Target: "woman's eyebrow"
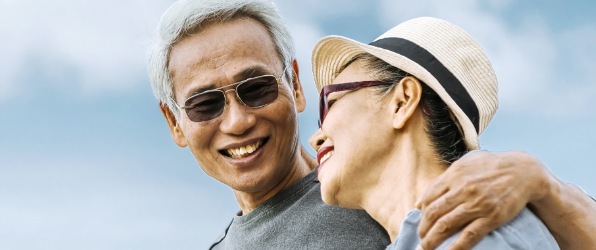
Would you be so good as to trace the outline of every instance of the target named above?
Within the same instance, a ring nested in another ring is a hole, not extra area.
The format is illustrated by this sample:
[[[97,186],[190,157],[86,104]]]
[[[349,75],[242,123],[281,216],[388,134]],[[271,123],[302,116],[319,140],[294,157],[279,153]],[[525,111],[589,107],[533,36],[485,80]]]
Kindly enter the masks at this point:
[[[336,101],[340,99],[346,95],[347,94],[352,92],[354,91],[345,90],[347,91],[341,91],[330,93],[327,98],[330,101]]]

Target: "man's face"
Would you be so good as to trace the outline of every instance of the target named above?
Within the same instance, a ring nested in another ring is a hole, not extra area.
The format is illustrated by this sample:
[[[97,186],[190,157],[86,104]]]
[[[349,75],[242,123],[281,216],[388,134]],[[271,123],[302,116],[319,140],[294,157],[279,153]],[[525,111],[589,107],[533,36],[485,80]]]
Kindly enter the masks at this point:
[[[175,141],[180,147],[188,146],[202,168],[207,174],[236,190],[248,193],[267,191],[280,184],[296,165],[295,158],[300,151],[297,128],[297,113],[303,110],[305,103],[298,80],[290,84],[285,77],[281,77],[278,84],[279,90],[277,98],[268,105],[258,108],[250,108],[239,101],[235,91],[225,91],[226,101],[222,115],[210,120],[194,122],[189,119],[184,110],[180,110],[178,122],[166,115]],[[239,18],[221,23],[211,23],[205,26],[197,33],[186,37],[175,44],[171,51],[169,66],[175,100],[182,107],[186,99],[198,93],[235,83],[253,77],[267,75],[281,76],[284,68],[269,34],[262,24],[250,18]]]

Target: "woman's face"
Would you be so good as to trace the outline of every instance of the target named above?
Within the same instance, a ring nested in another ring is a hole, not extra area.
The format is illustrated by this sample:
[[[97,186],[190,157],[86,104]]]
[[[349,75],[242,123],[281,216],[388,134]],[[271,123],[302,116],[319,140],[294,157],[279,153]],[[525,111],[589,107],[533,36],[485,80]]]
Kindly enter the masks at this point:
[[[374,92],[372,86],[351,91],[340,91],[329,94],[328,99],[330,106],[321,128],[311,137],[310,143],[313,148],[318,151],[317,157],[319,161],[318,177],[321,184],[322,198],[328,204],[352,208],[360,208],[361,191],[367,187],[375,184],[377,178],[381,173],[373,167],[384,162],[391,150],[391,142],[395,132],[391,125],[391,113],[387,106],[387,100]],[[331,84],[376,80],[364,70],[362,63],[355,61],[343,70]]]

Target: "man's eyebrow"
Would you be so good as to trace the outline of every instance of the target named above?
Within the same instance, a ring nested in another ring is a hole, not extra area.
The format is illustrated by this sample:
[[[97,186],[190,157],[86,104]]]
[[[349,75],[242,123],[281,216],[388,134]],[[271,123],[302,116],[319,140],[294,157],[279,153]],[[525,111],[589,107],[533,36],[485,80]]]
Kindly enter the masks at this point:
[[[210,83],[210,84],[203,86],[202,86],[192,89],[191,90],[185,98],[185,100],[195,95],[206,91],[211,89],[215,89],[216,87],[214,83]]]
[[[242,80],[258,76],[265,75],[274,75],[276,74],[270,70],[272,69],[265,68],[260,66],[256,66],[254,67],[246,68],[235,75],[234,78],[237,81],[242,81]]]
[[[236,83],[246,79],[263,75],[275,75],[275,73],[271,71],[272,70],[261,66],[256,66],[254,67],[247,68],[237,73],[233,76],[234,82],[219,86],[214,82],[192,89],[189,93],[185,98],[190,98],[190,97],[203,92],[230,84]]]

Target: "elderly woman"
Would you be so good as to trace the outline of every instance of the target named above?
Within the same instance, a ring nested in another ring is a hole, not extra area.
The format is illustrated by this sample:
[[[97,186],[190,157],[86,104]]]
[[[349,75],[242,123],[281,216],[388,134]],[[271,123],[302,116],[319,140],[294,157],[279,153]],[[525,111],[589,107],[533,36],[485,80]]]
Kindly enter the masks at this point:
[[[415,202],[420,199],[432,181],[444,172],[450,164],[468,152],[479,148],[478,137],[487,126],[498,108],[497,81],[490,63],[479,46],[466,32],[446,21],[427,17],[413,19],[396,26],[368,45],[347,38],[332,36],[321,39],[313,52],[313,64],[315,80],[321,93],[320,108],[320,128],[310,141],[316,150],[319,163],[318,173],[323,200],[328,204],[365,210],[386,229],[392,240],[391,249],[414,249],[419,243],[417,229],[422,213],[415,208]],[[558,245],[543,223],[529,209],[524,209],[515,219],[486,236],[476,245],[475,249],[558,249]],[[456,239],[457,235],[444,242],[440,248],[444,248]]]

